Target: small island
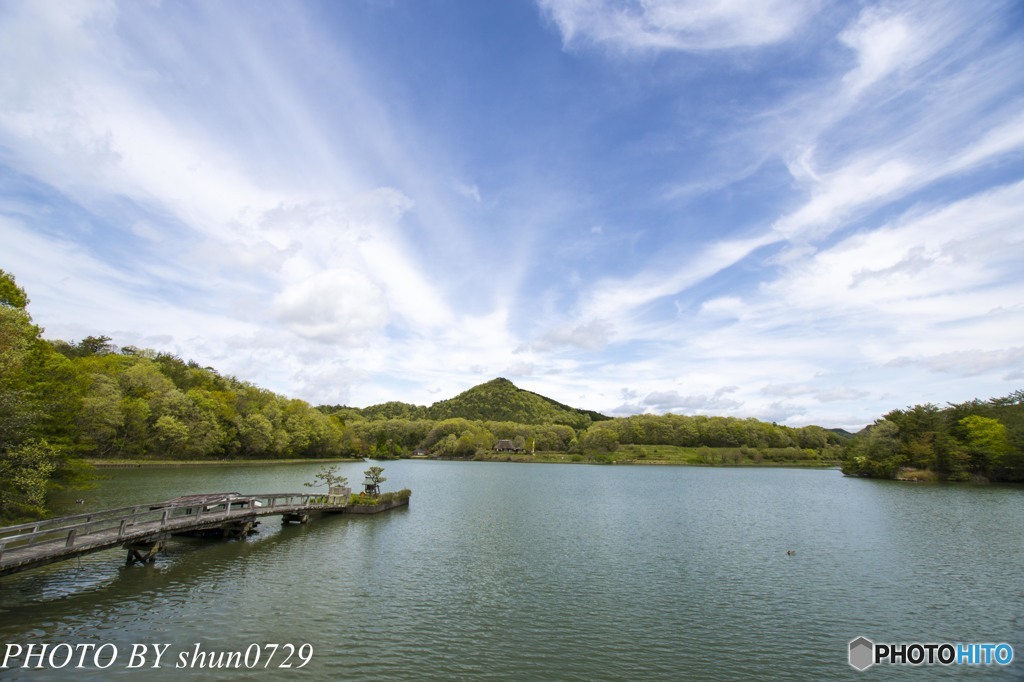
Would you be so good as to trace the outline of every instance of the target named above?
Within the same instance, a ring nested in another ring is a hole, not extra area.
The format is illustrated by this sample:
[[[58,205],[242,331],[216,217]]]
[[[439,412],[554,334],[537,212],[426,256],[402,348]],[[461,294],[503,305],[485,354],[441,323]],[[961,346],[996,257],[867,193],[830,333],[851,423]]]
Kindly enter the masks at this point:
[[[388,480],[383,475],[384,467],[372,466],[364,472],[362,490],[358,493],[353,493],[347,478],[338,474],[337,466],[324,466],[316,475],[313,482],[304,483],[306,487],[328,486],[328,498],[347,498],[345,505],[345,512],[351,514],[373,514],[408,505],[411,494],[411,489],[388,492],[381,492],[381,484]]]

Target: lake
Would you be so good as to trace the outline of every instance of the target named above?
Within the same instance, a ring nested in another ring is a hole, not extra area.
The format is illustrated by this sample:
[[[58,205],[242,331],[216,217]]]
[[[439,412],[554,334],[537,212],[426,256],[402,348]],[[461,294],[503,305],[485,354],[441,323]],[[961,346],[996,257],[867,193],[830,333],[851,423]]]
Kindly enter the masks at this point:
[[[694,680],[1024,679],[1024,488],[1004,486],[915,484],[847,478],[834,470],[559,465],[405,460],[384,463],[384,491],[412,488],[411,506],[373,516],[340,515],[287,526],[268,516],[247,540],[173,539],[155,565],[124,567],[125,550],[111,550],[0,579],[0,631],[4,644],[107,645],[97,663],[91,654],[58,670],[0,670],[3,680],[90,680],[142,675],[161,679],[448,680]],[[84,507],[66,501],[69,512],[116,507],[203,492],[306,492],[319,464],[236,467],[110,469],[97,489],[73,494],[86,500]],[[884,666],[858,672],[847,663],[849,642],[860,635],[876,642],[1009,642],[1017,659],[1009,666]],[[237,653],[259,669],[174,668],[213,660],[215,652]],[[132,646],[145,644],[149,667],[154,643],[166,651],[158,668],[129,668]],[[352,484],[361,483],[365,462],[339,465]],[[289,653],[291,669],[277,668]]]

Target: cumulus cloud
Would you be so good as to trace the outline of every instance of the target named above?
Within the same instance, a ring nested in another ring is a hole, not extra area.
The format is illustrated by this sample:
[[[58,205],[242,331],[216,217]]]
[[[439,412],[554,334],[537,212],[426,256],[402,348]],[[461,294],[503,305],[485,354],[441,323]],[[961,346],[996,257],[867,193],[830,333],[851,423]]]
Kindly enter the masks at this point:
[[[370,279],[358,272],[337,269],[323,271],[288,286],[275,297],[273,304],[276,316],[298,335],[308,338],[330,343],[362,345],[368,343],[374,334],[379,333],[389,318],[387,302],[383,292]]]
[[[502,376],[521,377],[529,377],[534,373],[535,367],[533,363],[525,362],[520,362],[508,366],[500,373]]]
[[[710,394],[682,394],[677,390],[670,390],[650,392],[638,401],[632,401],[638,396],[634,390],[624,389],[620,394],[629,401],[611,410],[611,414],[626,415],[644,412],[658,414],[674,413],[707,414],[723,414],[731,412],[742,406],[741,402],[725,396],[739,391],[737,386],[726,386],[718,389]]]
[[[593,351],[602,349],[609,343],[614,330],[613,325],[605,319],[595,318],[577,325],[552,329],[530,345],[529,349],[538,352],[554,350],[567,347]]]

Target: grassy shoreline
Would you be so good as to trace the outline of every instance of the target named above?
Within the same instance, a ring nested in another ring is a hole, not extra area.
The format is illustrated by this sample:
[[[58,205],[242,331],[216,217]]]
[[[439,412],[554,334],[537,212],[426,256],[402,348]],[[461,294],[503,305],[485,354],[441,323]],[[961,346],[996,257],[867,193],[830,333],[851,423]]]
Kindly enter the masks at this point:
[[[531,464],[571,464],[594,465],[630,465],[653,466],[680,466],[714,468],[812,468],[817,469],[840,468],[840,461],[824,460],[802,460],[771,462],[767,461],[758,462],[753,460],[734,462],[696,462],[676,460],[615,458],[606,459],[572,459],[571,454],[563,457],[538,455],[534,456],[526,455],[496,455],[466,459],[450,458],[445,461],[474,461],[505,462]]]
[[[414,458],[422,461],[461,461],[506,462],[528,464],[565,464],[600,465],[680,466],[714,468],[775,468],[838,469],[842,463],[836,461],[812,461],[766,462],[744,461],[737,463],[699,463],[680,461],[632,459],[615,459],[607,461],[593,460],[574,460],[569,456],[561,457],[500,456],[496,455],[469,459],[453,458]],[[149,468],[171,468],[227,466],[238,466],[243,467],[273,465],[340,463],[361,462],[365,459],[299,459],[295,460],[240,460],[206,461],[185,460],[181,461],[155,460],[121,460],[117,461],[103,460],[86,460],[96,469]],[[412,460],[413,458],[398,458],[402,460]]]
[[[834,468],[840,465],[838,458],[811,450],[792,448],[703,447],[623,445],[613,452],[597,454],[586,454],[548,451],[533,453],[489,453],[475,457],[479,461],[505,461],[525,463],[629,464],[662,466],[666,465],[711,467],[814,468]]]
[[[490,452],[478,454],[471,458],[442,458],[454,461],[485,461],[527,463],[556,463],[579,464],[719,467],[800,468],[837,468],[840,464],[838,459],[810,450],[799,450],[795,448],[727,448],[626,445],[611,453],[585,455],[578,453],[547,451],[532,453],[506,453]],[[258,466],[278,464],[302,464],[338,462],[360,462],[364,458],[329,458],[325,459],[193,460],[148,460],[142,459],[120,460],[91,459],[86,461],[98,468],[237,466]],[[423,459],[417,457],[401,459]]]
[[[324,459],[262,459],[258,460],[248,459],[226,460],[154,460],[132,459],[128,460],[98,459],[90,459],[84,460],[90,465],[98,469],[107,468],[145,468],[168,467],[239,466],[259,466],[271,464],[308,464],[340,462],[356,462],[363,461],[363,458],[328,458]]]

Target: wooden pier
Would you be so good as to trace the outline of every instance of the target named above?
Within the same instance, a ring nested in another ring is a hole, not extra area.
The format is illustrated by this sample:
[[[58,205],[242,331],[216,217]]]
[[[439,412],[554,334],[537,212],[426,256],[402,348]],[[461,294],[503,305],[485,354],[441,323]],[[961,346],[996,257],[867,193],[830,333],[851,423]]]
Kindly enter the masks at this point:
[[[186,496],[163,502],[88,513],[0,528],[0,576],[68,559],[84,554],[120,546],[128,550],[127,563],[152,563],[168,538],[177,534],[211,533],[229,537],[242,537],[251,532],[259,517],[280,515],[285,523],[293,522],[306,523],[313,514],[335,514],[345,512],[349,501],[349,490],[343,489],[334,494],[309,494],[291,493],[247,495],[228,493]]]

